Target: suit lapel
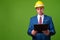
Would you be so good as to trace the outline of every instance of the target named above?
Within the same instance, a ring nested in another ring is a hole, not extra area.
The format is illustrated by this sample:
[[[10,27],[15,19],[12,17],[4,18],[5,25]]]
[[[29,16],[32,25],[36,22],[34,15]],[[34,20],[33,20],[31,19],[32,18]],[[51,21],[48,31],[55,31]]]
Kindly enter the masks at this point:
[[[36,19],[36,24],[38,24],[38,19],[36,14],[36,18],[35,21]]]
[[[43,24],[46,24],[45,19],[46,21],[46,15],[44,15]]]

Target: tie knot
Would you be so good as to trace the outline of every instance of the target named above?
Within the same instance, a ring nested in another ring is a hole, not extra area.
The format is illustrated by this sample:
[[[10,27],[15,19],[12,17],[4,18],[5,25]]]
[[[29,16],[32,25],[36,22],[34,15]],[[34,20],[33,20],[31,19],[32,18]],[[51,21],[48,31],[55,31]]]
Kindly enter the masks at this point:
[[[42,19],[42,17],[39,18]]]

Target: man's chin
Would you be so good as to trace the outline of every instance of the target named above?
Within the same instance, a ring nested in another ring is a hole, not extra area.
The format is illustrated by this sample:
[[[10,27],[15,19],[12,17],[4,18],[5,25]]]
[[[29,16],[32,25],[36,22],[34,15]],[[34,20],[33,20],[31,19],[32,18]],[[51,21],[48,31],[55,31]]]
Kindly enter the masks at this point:
[[[38,15],[42,15],[44,14],[40,14]]]

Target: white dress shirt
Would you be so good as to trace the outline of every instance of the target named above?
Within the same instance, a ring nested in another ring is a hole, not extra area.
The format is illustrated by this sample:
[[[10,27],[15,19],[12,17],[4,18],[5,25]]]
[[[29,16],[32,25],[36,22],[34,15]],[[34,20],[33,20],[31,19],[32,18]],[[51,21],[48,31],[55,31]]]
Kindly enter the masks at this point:
[[[37,18],[38,20],[38,24],[41,16],[42,18],[42,25],[43,23],[44,15],[39,15],[38,13]]]

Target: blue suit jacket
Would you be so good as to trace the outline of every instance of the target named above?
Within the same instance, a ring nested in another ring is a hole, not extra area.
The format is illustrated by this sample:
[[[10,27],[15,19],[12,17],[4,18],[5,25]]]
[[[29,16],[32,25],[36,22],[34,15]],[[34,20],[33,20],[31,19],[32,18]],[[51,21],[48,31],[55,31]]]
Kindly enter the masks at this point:
[[[49,28],[48,28],[50,32],[50,36],[54,34],[55,34],[54,23],[53,25],[52,18],[50,16],[44,15],[43,24],[49,24]],[[37,15],[33,17],[30,19],[29,29],[28,27],[28,34],[32,36],[33,37],[33,35],[31,33],[31,32],[34,28],[34,24],[38,24],[38,22]]]

